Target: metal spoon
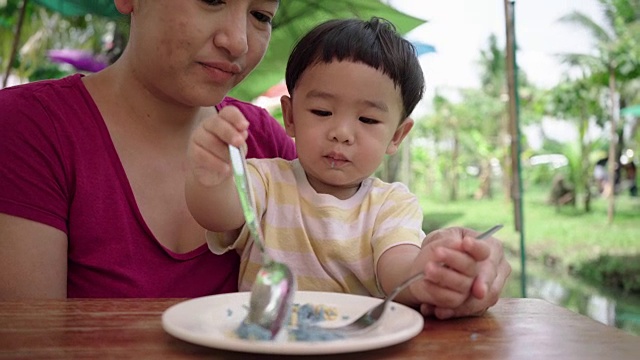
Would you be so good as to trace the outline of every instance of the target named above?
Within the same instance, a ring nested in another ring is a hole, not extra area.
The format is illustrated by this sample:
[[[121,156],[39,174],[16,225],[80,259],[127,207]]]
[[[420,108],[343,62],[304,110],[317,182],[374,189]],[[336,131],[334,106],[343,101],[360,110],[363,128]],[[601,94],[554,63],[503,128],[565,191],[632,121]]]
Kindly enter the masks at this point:
[[[394,289],[381,303],[370,309],[351,323],[338,327],[326,328],[322,328],[323,331],[337,332],[343,335],[353,335],[371,329],[383,315],[387,308],[389,303],[403,290],[412,283],[423,278],[425,274],[421,272],[410,277]],[[494,226],[483,233],[475,237],[477,240],[481,240],[491,236],[492,235],[504,226],[500,224]]]
[[[233,171],[234,180],[240,199],[246,223],[255,243],[263,254],[263,265],[258,272],[254,283],[251,288],[250,305],[245,323],[255,324],[270,332],[272,340],[285,325],[292,308],[296,285],[295,278],[287,265],[271,259],[265,250],[263,234],[258,222],[254,199],[246,168],[246,160],[240,149],[229,144],[229,150]]]

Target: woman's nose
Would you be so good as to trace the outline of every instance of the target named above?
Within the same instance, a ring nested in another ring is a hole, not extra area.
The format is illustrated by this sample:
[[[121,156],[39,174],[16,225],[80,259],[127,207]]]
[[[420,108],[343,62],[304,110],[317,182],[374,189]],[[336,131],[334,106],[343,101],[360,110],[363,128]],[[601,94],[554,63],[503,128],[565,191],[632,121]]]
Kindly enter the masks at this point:
[[[238,57],[247,53],[248,51],[247,28],[247,21],[246,12],[229,12],[228,16],[221,22],[218,32],[214,38],[214,43],[217,47],[225,49],[232,57]]]

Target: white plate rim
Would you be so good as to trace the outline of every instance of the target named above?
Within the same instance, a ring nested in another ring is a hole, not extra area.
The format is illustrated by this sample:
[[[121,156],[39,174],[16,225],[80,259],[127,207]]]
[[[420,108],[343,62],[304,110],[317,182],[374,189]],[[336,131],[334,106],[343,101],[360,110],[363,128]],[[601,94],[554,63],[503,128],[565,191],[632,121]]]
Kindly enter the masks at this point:
[[[253,341],[203,333],[192,328],[193,325],[205,324],[211,326],[212,319],[206,318],[204,313],[197,309],[201,308],[212,309],[216,306],[239,307],[248,303],[250,292],[237,292],[224,294],[207,296],[185,300],[169,307],[162,313],[162,327],[169,334],[184,341],[203,346],[217,349],[248,353],[291,355],[316,355],[346,353],[371,350],[391,346],[411,339],[421,332],[424,326],[423,316],[415,310],[399,303],[393,302],[393,314],[386,314],[381,320],[380,326],[365,334],[345,339],[313,342],[293,342]],[[306,291],[297,291],[293,301],[300,303],[331,304],[353,302],[358,302],[358,306],[364,310],[379,303],[381,299],[371,297],[341,293]],[[221,313],[230,310],[218,309]],[[403,325],[401,329],[397,329],[399,325]]]

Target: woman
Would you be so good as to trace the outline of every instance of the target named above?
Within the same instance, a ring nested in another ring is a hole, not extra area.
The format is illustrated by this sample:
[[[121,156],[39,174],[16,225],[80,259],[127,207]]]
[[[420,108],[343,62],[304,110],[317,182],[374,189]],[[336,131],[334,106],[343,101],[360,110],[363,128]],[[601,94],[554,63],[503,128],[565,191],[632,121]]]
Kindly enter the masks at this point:
[[[30,84],[0,91],[0,161],[14,166],[0,169],[0,273],[0,298],[129,297],[193,297],[236,290],[238,260],[236,255],[216,256],[208,252],[204,239],[204,231],[187,212],[184,193],[186,146],[192,131],[201,120],[214,116],[220,108],[231,104],[238,107],[251,122],[248,156],[294,158],[295,149],[281,127],[261,109],[225,97],[260,61],[266,50],[271,35],[271,21],[277,10],[278,2],[267,0],[234,0],[220,1],[190,0],[114,0],[118,11],[131,16],[130,42],[117,62],[99,73],[85,77],[75,76],[55,81]],[[492,257],[483,264],[479,281],[491,296],[471,297],[461,308],[441,310],[454,317],[474,314],[494,304],[510,270],[502,254],[502,246],[497,242],[492,244]],[[463,230],[450,229],[434,235],[434,241],[447,241],[453,236],[463,236]]]

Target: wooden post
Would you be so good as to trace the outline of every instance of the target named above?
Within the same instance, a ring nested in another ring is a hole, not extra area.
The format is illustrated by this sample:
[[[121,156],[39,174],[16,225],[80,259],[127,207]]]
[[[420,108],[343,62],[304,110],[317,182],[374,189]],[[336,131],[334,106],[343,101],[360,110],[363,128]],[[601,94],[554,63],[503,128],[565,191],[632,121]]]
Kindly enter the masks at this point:
[[[507,74],[508,100],[509,125],[511,164],[511,197],[514,203],[514,209],[515,227],[516,231],[522,231],[522,215],[518,205],[521,199],[520,189],[518,185],[519,171],[518,161],[519,157],[518,140],[518,117],[516,83],[515,39],[513,21],[513,4],[511,0],[505,0],[506,36],[506,58]]]

